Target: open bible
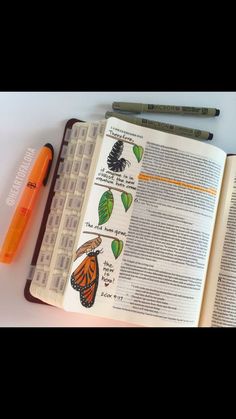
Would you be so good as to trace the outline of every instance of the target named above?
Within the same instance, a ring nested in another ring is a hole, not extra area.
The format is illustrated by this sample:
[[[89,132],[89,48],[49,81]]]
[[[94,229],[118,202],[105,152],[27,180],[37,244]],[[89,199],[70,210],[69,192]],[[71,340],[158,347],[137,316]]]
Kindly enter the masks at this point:
[[[120,320],[144,326],[190,326],[236,326],[236,156],[227,156],[225,152],[207,143],[142,127],[114,118],[95,122],[79,122],[75,120],[68,121],[65,131],[27,282],[25,296],[31,301],[48,303],[66,310]]]

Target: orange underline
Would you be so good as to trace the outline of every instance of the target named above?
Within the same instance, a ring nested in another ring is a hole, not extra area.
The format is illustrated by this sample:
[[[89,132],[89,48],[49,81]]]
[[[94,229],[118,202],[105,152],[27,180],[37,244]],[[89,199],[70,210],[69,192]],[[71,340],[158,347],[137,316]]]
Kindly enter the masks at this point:
[[[217,191],[213,188],[207,188],[200,186],[190,184],[185,182],[179,181],[172,179],[158,176],[154,175],[144,174],[146,173],[140,173],[138,177],[139,180],[148,181],[157,181],[164,182],[177,185],[183,187],[198,191],[207,193],[211,195],[216,195]]]

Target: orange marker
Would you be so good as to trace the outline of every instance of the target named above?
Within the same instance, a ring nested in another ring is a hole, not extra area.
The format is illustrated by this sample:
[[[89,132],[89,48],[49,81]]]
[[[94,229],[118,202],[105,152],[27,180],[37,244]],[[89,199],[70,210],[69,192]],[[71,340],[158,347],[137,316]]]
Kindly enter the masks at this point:
[[[53,158],[53,148],[51,144],[47,143],[42,148],[38,155],[31,171],[24,190],[13,216],[0,253],[0,262],[10,264],[16,252],[25,230],[30,217],[40,189],[43,183],[44,187],[47,182]]]

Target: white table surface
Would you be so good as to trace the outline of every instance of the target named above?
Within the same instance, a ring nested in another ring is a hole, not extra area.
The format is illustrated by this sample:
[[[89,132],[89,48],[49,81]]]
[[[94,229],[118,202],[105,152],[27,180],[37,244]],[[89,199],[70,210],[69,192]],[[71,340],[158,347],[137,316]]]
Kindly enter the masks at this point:
[[[56,160],[66,121],[71,118],[76,118],[84,120],[96,120],[103,119],[106,111],[111,109],[112,101],[121,101],[214,107],[221,110],[220,116],[215,118],[202,118],[165,115],[144,115],[148,118],[206,130],[213,133],[214,137],[211,143],[221,148],[228,153],[236,153],[236,92],[15,92],[0,92],[0,144],[1,148],[0,157],[0,242],[2,242],[6,221],[5,217],[7,208],[5,201],[18,167],[28,147],[38,150],[44,143],[51,142],[55,149],[56,154],[54,164]],[[113,327],[131,326],[130,324],[92,316],[66,312],[58,308],[31,303],[25,300],[23,293],[26,279],[46,200],[46,193],[43,194],[33,216],[33,220],[22,251],[17,256],[14,262],[9,265],[0,264],[0,326],[45,327]]]

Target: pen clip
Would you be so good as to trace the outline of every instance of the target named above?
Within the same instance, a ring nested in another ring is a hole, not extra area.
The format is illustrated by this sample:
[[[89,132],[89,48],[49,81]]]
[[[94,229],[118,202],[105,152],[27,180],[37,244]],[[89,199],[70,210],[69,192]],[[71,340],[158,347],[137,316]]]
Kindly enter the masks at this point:
[[[54,155],[54,151],[53,146],[49,143],[48,143],[44,145],[46,146],[44,147],[48,147],[52,152],[52,159],[50,159],[48,165],[46,173],[43,181],[43,184],[45,187],[48,181],[49,176],[51,168]]]
[[[49,176],[52,164],[53,159],[51,159],[50,161],[49,159],[48,167],[46,172],[45,177],[43,181],[43,184],[45,187],[48,181]]]

